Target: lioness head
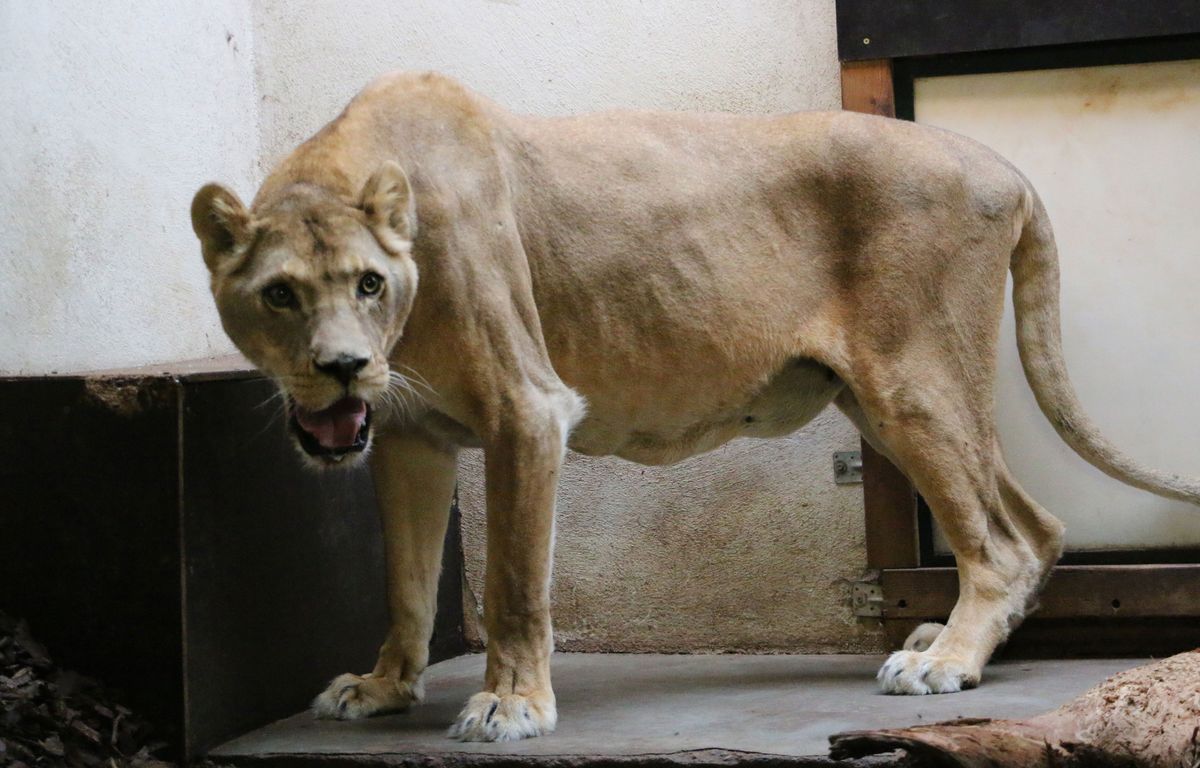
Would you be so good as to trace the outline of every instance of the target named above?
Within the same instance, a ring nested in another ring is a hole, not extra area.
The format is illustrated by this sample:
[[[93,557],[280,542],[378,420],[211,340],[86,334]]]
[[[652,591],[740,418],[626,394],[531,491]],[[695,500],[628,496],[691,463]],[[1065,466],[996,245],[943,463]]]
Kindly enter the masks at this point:
[[[367,181],[358,200],[342,200],[322,187],[296,183],[265,204],[249,211],[233,192],[217,184],[206,185],[195,195],[190,214],[211,278],[211,288],[225,331],[241,352],[261,370],[275,379],[286,398],[290,431],[304,453],[324,467],[363,455],[370,444],[372,412],[387,396],[390,382],[389,353],[400,337],[417,289],[417,270],[410,253],[416,227],[414,198],[408,180],[400,166],[388,162]]]

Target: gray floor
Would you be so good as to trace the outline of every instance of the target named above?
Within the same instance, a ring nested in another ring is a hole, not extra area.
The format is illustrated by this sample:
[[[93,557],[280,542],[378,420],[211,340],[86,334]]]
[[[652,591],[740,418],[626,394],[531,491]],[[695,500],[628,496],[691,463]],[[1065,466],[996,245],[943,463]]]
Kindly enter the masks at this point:
[[[485,756],[555,756],[577,763],[578,758],[679,755],[677,762],[712,762],[688,758],[686,753],[703,750],[786,756],[825,755],[830,734],[862,728],[900,726],[964,717],[1023,717],[1054,708],[1114,673],[1136,665],[1138,660],[1016,661],[989,665],[981,688],[947,696],[893,697],[878,694],[873,677],[882,658],[866,656],[808,656],[555,654],[553,668],[559,713],[559,730],[547,737],[506,744],[464,744],[451,741],[443,734],[466,699],[482,681],[483,657],[467,656],[438,664],[428,670],[426,702],[409,713],[353,722],[316,721],[305,712],[225,744],[210,756],[236,764],[238,757],[359,755],[381,758],[423,755],[434,763],[477,763]]]

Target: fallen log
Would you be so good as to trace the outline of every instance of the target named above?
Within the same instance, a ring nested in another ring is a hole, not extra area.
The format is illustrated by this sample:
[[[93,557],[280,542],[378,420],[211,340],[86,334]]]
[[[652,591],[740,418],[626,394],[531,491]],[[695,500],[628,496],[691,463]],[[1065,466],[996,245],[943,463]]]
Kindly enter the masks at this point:
[[[832,735],[830,755],[837,760],[903,749],[920,765],[962,768],[1061,768],[1091,766],[1102,768],[1200,768],[1200,648],[1117,674],[1056,710],[1023,720],[966,719],[909,728],[850,732]]]

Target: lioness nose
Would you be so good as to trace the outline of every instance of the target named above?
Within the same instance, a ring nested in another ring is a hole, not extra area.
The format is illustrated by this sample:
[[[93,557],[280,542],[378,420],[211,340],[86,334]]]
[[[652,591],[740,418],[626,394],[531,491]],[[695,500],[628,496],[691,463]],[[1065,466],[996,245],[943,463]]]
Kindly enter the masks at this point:
[[[369,362],[368,358],[343,353],[330,360],[314,360],[315,367],[322,372],[332,376],[344,385],[348,385],[356,376],[361,369]]]

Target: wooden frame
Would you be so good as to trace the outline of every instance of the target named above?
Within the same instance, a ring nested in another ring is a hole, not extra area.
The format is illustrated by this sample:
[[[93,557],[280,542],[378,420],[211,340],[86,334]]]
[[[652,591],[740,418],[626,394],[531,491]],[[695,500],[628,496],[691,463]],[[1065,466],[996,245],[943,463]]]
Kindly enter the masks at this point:
[[[837,0],[837,24],[839,57],[844,61],[899,59],[983,51],[1007,51],[1090,44],[1105,41],[1151,40],[1200,33],[1200,5],[1191,0],[1062,0],[907,0],[901,4],[892,0]]]
[[[1096,556],[1085,552],[1063,558],[1068,562],[1105,561],[1111,564],[1061,565],[1055,567],[1041,597],[1041,609],[1012,637],[1007,652],[1017,656],[1171,653],[1200,645],[1200,554],[1192,550],[1157,550]],[[877,572],[883,594],[882,621],[889,638],[897,645],[920,622],[946,619],[958,596],[957,574],[952,565],[952,557],[935,557],[928,509],[905,475],[864,442],[862,446],[867,559],[868,569]],[[1164,40],[1138,40],[1054,49],[1012,50],[906,59],[843,60],[841,75],[843,109],[885,116],[913,119],[912,83],[915,76],[1200,58],[1200,33]],[[839,1],[839,32],[843,5],[861,6],[874,0]],[[966,45],[958,50],[979,50]]]

